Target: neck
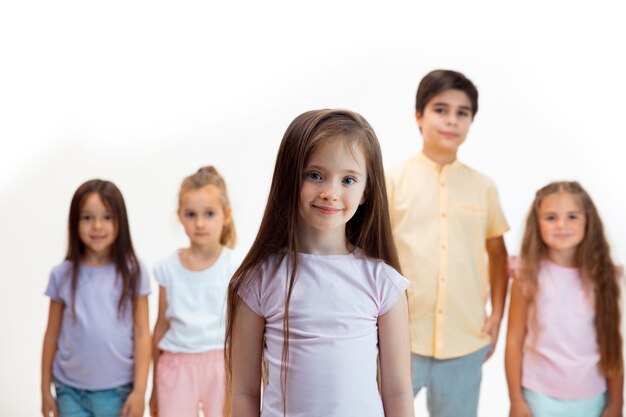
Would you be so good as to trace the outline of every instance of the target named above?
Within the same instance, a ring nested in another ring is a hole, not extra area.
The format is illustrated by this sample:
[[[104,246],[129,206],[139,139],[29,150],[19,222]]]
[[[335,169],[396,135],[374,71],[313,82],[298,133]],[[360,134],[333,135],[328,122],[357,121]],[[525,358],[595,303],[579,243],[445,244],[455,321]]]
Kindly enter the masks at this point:
[[[191,245],[190,247],[179,252],[179,258],[184,267],[193,271],[201,271],[206,269],[213,265],[219,256],[223,248],[223,245],[213,246],[203,246]]]
[[[111,257],[110,250],[105,252],[95,252],[87,250],[81,260],[81,264],[88,266],[103,266],[112,263],[112,259]]]
[[[576,247],[566,251],[560,251],[548,250],[548,256],[549,260],[556,264],[560,266],[573,268],[578,266],[576,263],[576,259],[575,255]]]
[[[450,164],[456,160],[456,153],[444,152],[424,147],[422,151],[429,159],[435,162],[440,165],[446,165]]]
[[[338,230],[328,231],[311,230],[311,227],[301,226],[307,229],[305,234],[303,230],[298,233],[298,243],[300,252],[316,255],[337,255],[350,253],[351,248],[345,236],[345,228],[339,228]]]

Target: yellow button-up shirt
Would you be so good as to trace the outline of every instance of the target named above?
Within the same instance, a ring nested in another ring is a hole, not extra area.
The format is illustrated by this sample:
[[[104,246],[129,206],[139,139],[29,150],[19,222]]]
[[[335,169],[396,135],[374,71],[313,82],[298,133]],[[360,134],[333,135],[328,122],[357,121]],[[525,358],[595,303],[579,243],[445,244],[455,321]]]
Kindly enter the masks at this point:
[[[491,179],[458,161],[441,166],[421,153],[386,173],[392,228],[403,274],[413,282],[409,291],[410,306],[412,353],[444,359],[462,356],[473,352],[487,345],[491,338],[479,334],[486,317],[485,307],[489,291],[488,263],[486,253],[486,240],[501,236],[509,229],[501,209],[495,184]]]

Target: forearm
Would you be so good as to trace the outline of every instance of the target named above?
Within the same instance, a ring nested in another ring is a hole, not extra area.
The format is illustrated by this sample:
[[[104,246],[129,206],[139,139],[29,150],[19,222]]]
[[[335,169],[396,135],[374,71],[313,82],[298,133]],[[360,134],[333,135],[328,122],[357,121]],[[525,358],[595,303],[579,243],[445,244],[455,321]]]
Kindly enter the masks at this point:
[[[56,350],[56,339],[51,337],[47,334],[45,335],[42,351],[41,376],[41,389],[42,393],[48,392],[49,394],[52,381],[52,364],[53,360]]]
[[[134,350],[135,356],[134,385],[133,391],[145,393],[146,389],[149,370],[151,357],[151,340],[149,332],[136,329],[135,332],[135,346]]]
[[[386,417],[413,417],[415,412],[413,405],[413,397],[411,389],[409,385],[408,389],[399,389],[394,392],[389,393],[384,392],[384,386],[383,389],[383,395],[382,397],[383,401],[384,413]]]
[[[504,312],[509,279],[506,263],[506,256],[500,257],[490,262],[490,279],[491,295],[492,315],[495,315],[501,319]]]
[[[162,352],[158,345],[165,334],[169,326],[167,322],[164,323],[161,319],[158,319],[154,329],[154,333],[152,337],[152,349],[153,371],[153,392],[156,388],[157,369],[159,358]]]
[[[513,347],[509,345],[510,341],[507,341],[507,346],[505,354],[505,370],[509,393],[510,402],[513,403],[517,401],[524,401],[521,382],[522,372],[522,350],[521,346],[517,346]]]
[[[607,388],[609,399],[607,407],[613,407],[616,409],[621,409],[623,406],[623,394],[624,376],[622,372],[620,374],[613,376],[607,378]]]
[[[236,417],[260,417],[260,389],[258,394],[234,394],[232,400],[232,407],[231,416]]]

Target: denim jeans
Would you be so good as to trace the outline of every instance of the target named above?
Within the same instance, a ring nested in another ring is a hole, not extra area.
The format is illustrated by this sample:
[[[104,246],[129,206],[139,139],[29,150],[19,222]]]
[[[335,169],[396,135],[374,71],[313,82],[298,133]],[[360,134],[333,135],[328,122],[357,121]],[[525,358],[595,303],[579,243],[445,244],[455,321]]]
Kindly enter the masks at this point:
[[[441,360],[431,357],[412,354],[412,380],[414,397],[422,388],[426,388],[428,413],[432,417],[476,417],[482,376],[482,365],[492,345],[488,345],[477,351],[461,357]]]
[[[63,384],[58,381],[54,381],[59,417],[120,417],[122,409],[128,396],[132,390],[132,384],[128,384],[120,387],[110,389],[98,390],[89,390],[79,389]]]

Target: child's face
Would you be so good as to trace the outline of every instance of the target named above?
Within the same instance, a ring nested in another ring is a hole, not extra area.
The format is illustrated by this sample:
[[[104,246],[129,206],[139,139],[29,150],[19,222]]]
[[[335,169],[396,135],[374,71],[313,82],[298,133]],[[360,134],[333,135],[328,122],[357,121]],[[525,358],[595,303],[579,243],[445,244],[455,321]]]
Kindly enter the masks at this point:
[[[560,192],[546,196],[541,203],[539,210],[539,223],[541,238],[548,248],[548,254],[551,259],[566,266],[574,261],[576,248],[584,238],[585,233],[586,217],[578,200],[572,194],[564,192]]]
[[[117,228],[115,220],[112,213],[103,203],[98,193],[95,192],[88,195],[80,211],[78,232],[79,238],[86,248],[88,255],[99,257],[103,257],[110,256],[110,250],[117,236]]]
[[[351,149],[342,139],[336,139],[328,142],[321,146],[309,159],[304,169],[299,207],[300,225],[298,229],[299,237],[302,242],[309,242],[316,239],[328,237],[337,241],[345,248],[345,225],[352,218],[359,206],[363,201],[367,180],[366,161],[363,152],[356,147]]]
[[[179,218],[189,239],[192,246],[208,249],[217,249],[221,246],[220,239],[224,226],[230,222],[230,207],[224,210],[220,197],[221,192],[215,185],[208,185],[198,189],[187,190],[183,192],[180,199],[180,206],[178,212]]]
[[[458,149],[465,139],[472,121],[472,111],[471,102],[466,93],[460,90],[450,89],[442,92],[433,97],[426,105],[422,114],[416,113],[416,118],[424,140],[424,150],[426,154],[451,156],[455,157]]]

